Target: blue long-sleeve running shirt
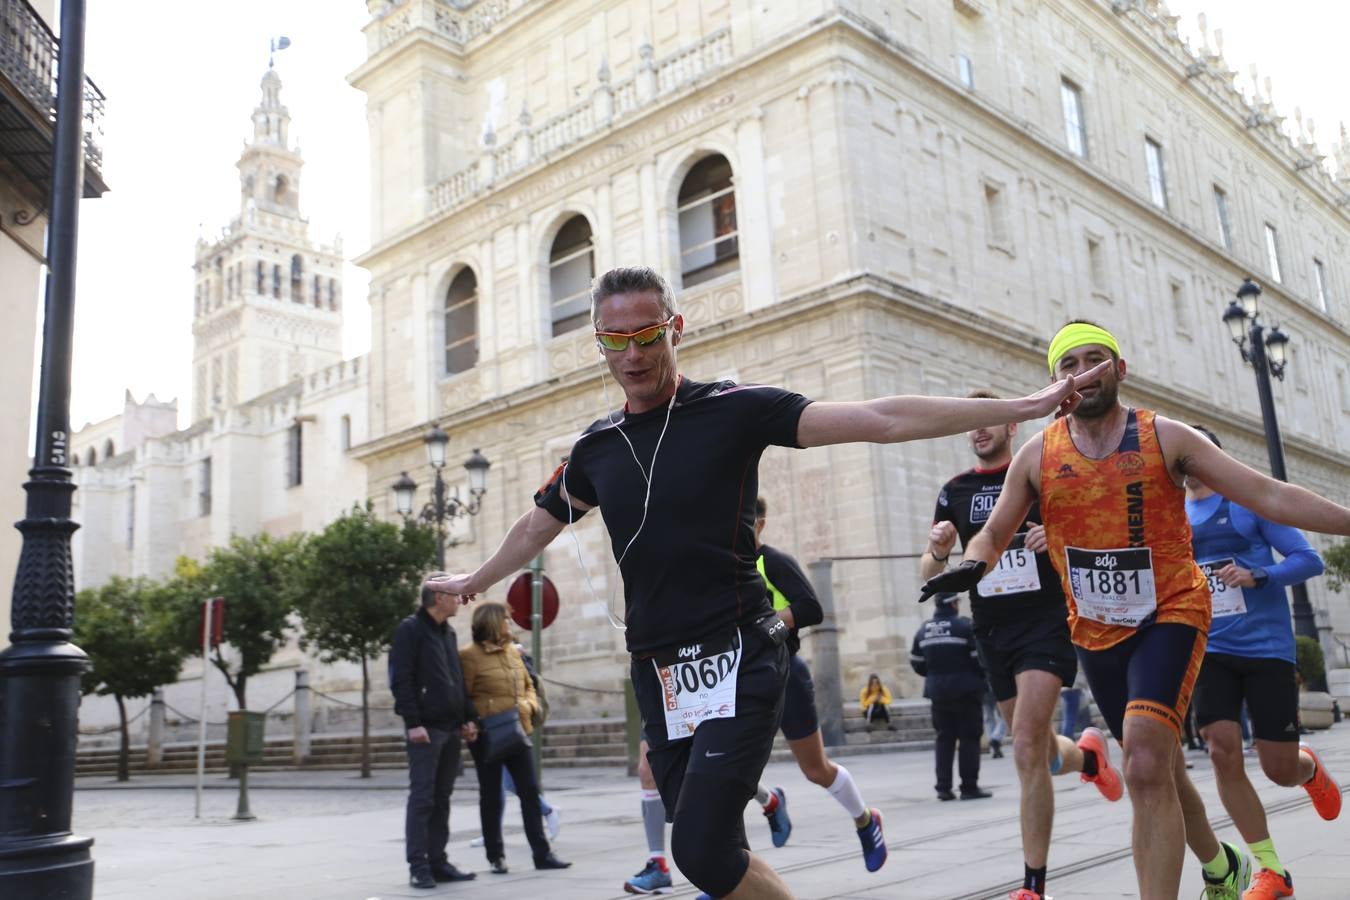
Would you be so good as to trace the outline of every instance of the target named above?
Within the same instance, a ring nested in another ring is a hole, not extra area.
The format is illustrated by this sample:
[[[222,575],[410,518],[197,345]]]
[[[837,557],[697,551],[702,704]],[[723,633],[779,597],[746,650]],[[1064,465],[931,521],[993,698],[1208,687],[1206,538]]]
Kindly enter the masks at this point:
[[[1298,529],[1273,523],[1217,494],[1199,501],[1186,500],[1186,510],[1193,532],[1193,550],[1198,563],[1230,558],[1246,569],[1264,568],[1270,580],[1261,588],[1241,588],[1247,611],[1238,615],[1216,616],[1211,622],[1207,652],[1258,658],[1277,658],[1295,663],[1295,646],[1290,608],[1285,588],[1322,574],[1325,563]],[[1284,559],[1276,563],[1272,550],[1279,552]]]

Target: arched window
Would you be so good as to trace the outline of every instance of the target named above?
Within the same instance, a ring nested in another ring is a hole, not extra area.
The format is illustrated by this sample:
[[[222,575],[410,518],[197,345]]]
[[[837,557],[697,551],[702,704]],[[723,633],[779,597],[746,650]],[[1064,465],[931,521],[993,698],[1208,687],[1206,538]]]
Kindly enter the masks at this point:
[[[711,155],[699,161],[689,172],[682,183],[678,197],[678,220],[681,254],[681,269],[683,284],[687,287],[735,270],[738,264],[737,218],[731,166],[723,155]]]
[[[445,344],[445,374],[453,374],[467,370],[476,364],[478,355],[476,327],[477,315],[477,288],[476,277],[470,268],[464,267],[453,280],[446,294],[444,310]]]
[[[91,447],[87,450],[86,461],[86,465],[93,466],[97,464],[97,454],[95,448]]]
[[[278,175],[275,180],[274,185],[273,199],[276,204],[283,205],[287,203],[288,199],[289,186],[288,181],[284,175]]]
[[[350,415],[342,415],[340,422],[340,431],[341,449],[346,450],[351,449],[352,443],[352,438],[351,419]]]
[[[103,449],[103,457],[106,459],[110,458],[115,455],[115,449],[114,444],[111,438],[110,438],[105,441]]]
[[[291,257],[290,268],[291,290],[291,298],[293,302],[303,303],[304,299],[303,294],[303,262],[302,258],[298,253]]]
[[[589,292],[594,273],[594,258],[591,226],[584,216],[577,215],[564,222],[552,244],[549,262],[552,332],[554,336],[583,327],[589,322]]]

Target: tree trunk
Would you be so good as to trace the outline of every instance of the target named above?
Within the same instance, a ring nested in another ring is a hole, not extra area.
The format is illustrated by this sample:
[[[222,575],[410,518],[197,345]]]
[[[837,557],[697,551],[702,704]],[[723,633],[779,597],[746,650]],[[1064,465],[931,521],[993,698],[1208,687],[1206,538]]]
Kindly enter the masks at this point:
[[[362,669],[362,731],[361,754],[361,778],[371,778],[371,772],[368,698],[369,680],[366,654],[362,653],[361,661]]]
[[[124,700],[120,694],[114,694],[115,699],[118,707],[120,720],[120,746],[116,781],[121,782],[129,781],[129,735],[128,724]]]

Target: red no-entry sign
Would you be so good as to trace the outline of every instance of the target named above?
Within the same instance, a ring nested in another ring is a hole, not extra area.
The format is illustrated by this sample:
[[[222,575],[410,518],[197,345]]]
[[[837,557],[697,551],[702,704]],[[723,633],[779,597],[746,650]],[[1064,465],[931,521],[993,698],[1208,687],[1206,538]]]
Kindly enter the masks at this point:
[[[507,603],[512,619],[519,628],[532,629],[532,572],[523,572],[515,579],[508,590]],[[556,618],[560,605],[560,599],[555,586],[545,574],[542,578],[542,616],[541,627],[548,627]]]

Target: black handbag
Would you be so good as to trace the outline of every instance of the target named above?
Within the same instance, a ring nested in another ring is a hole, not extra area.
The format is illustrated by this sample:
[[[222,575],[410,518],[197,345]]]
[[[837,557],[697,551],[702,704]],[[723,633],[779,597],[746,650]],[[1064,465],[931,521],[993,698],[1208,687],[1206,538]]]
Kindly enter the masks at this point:
[[[482,759],[484,765],[491,765],[499,762],[518,750],[529,746],[529,741],[522,727],[518,710],[514,708],[483,717],[479,740],[485,742]]]
[[[482,752],[482,759],[484,766],[498,763],[519,750],[530,746],[529,740],[523,729],[518,708],[518,695],[515,689],[517,678],[508,656],[507,663],[513,688],[513,703],[510,709],[483,717],[479,740],[485,740],[486,744]]]

